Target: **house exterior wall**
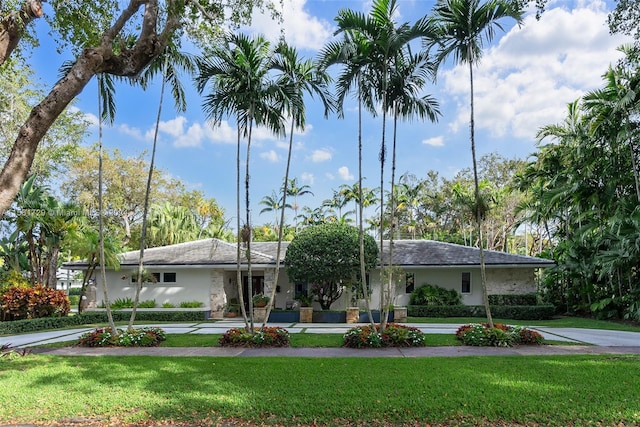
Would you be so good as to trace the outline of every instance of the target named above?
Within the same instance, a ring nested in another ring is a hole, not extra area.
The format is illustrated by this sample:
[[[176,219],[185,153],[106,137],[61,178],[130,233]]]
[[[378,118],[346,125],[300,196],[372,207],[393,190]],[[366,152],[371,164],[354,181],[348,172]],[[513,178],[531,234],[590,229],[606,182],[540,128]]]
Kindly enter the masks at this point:
[[[415,288],[428,284],[434,285],[447,289],[453,289],[462,295],[462,302],[466,305],[483,305],[480,268],[444,268],[442,269],[407,269],[404,273],[414,274],[414,280]],[[536,292],[535,270],[531,268],[487,268],[487,282],[488,294],[521,294]],[[406,292],[405,284],[403,283],[397,287],[394,305],[405,306],[409,304],[410,294]],[[462,275],[463,271],[471,274],[471,287],[469,293],[462,294]]]
[[[148,272],[176,272],[176,283],[160,283],[144,285],[139,296],[141,301],[154,299],[158,308],[164,303],[170,303],[176,306],[185,301],[202,301],[205,309],[210,309],[212,318],[221,318],[227,303],[231,298],[237,298],[236,271],[201,268],[170,269],[156,270],[150,268]],[[470,293],[461,295],[465,305],[483,305],[479,268],[450,268],[432,269],[405,269],[405,274],[413,274],[415,288],[428,284],[455,290],[461,294],[462,272],[471,273],[471,286]],[[535,270],[530,268],[504,268],[496,269],[488,268],[487,272],[488,294],[519,294],[536,292]],[[109,284],[109,296],[112,301],[121,298],[134,298],[135,287],[130,278],[134,270],[107,271],[107,280]],[[289,282],[284,269],[279,272],[278,282],[279,290],[275,295],[275,308],[284,309],[290,307],[295,301],[295,285]],[[370,285],[372,289],[370,303],[371,309],[378,309],[380,305],[380,274],[378,269],[370,272]],[[253,275],[264,276],[264,292],[268,295],[272,290],[275,269],[255,270]],[[406,292],[404,277],[397,287],[394,305],[405,306],[409,304],[410,294]],[[342,310],[351,305],[351,290],[346,288],[341,298],[332,305],[332,310]],[[101,306],[103,299],[103,292],[100,278],[97,274],[96,306]],[[314,309],[320,310],[319,303],[314,303]]]
[[[210,309],[212,281],[209,269],[178,269],[174,270],[168,269],[159,270],[149,269],[149,272],[176,272],[176,283],[159,283],[143,285],[140,294],[140,301],[155,300],[157,308],[164,303],[171,303],[177,307],[181,302],[190,301],[202,301],[205,309]],[[109,299],[113,301],[120,298],[135,298],[135,284],[131,282],[131,275],[136,273],[132,270],[123,270],[117,271],[107,271],[106,276],[108,285]],[[103,292],[102,281],[99,274],[96,277],[97,288],[96,301],[99,307],[103,301]]]

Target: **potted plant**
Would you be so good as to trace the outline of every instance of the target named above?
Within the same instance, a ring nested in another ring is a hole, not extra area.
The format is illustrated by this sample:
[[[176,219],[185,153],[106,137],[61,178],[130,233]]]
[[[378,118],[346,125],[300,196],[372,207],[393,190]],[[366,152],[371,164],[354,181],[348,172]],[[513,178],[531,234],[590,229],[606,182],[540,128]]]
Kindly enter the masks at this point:
[[[238,316],[240,309],[240,307],[237,301],[237,299],[233,298],[228,302],[224,316],[228,318],[234,318]]]
[[[298,293],[295,299],[299,302],[301,307],[311,307],[312,305],[312,298],[307,295],[309,294],[303,293]]]
[[[258,293],[252,297],[252,300],[254,307],[266,307],[266,306],[269,302],[270,298],[262,293]]]

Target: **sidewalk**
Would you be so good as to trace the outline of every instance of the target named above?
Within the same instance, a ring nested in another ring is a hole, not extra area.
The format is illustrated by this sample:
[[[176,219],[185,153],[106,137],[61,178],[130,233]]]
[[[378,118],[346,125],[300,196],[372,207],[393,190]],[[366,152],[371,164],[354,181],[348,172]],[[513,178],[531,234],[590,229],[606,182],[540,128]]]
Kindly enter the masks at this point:
[[[542,334],[545,339],[566,342],[572,345],[528,346],[506,348],[466,347],[468,346],[389,349],[306,348],[239,349],[214,347],[192,348],[175,348],[167,347],[145,348],[92,348],[70,347],[55,349],[33,349],[38,353],[60,355],[111,355],[115,356],[136,355],[180,356],[236,356],[240,357],[267,356],[336,357],[418,357],[441,356],[504,355],[571,354],[640,354],[640,332],[632,332],[569,328],[557,328],[529,326]],[[26,348],[54,342],[72,341],[93,328],[79,328],[0,337],[0,345],[8,344],[14,347]],[[168,334],[220,334],[231,328],[245,326],[242,321],[226,321],[200,323],[148,324],[136,326],[156,326],[162,328]],[[270,323],[269,326],[278,326],[286,328],[290,333],[330,333],[343,334],[356,324],[300,323]],[[416,327],[428,334],[454,334],[461,324],[439,324],[409,323],[408,326]]]

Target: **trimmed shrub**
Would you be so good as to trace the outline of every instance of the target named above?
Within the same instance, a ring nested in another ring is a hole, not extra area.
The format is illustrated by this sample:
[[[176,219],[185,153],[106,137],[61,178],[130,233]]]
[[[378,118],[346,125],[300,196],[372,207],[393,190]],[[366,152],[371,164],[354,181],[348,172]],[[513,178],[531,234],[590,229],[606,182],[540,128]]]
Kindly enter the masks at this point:
[[[411,292],[410,299],[410,304],[413,305],[436,306],[444,306],[459,305],[462,303],[461,296],[457,291],[453,289],[449,290],[436,286],[428,284],[424,284],[423,286],[417,288]]]
[[[107,328],[99,328],[81,335],[76,345],[87,347],[106,347],[110,346],[131,347],[154,347],[160,345],[161,342],[166,340],[166,335],[163,329],[157,328],[143,328],[124,331],[118,328],[117,335],[113,335],[111,329]]]
[[[77,315],[62,317],[53,317],[37,319],[28,319],[6,322],[0,322],[0,335],[10,335],[52,329],[56,329],[79,325],[96,324],[103,324],[107,322],[107,317],[105,312],[85,312]],[[153,322],[158,321],[176,322],[195,321],[200,322],[208,319],[210,311],[183,311],[179,312],[165,311],[137,311],[136,320]],[[126,311],[116,311],[112,313],[115,321],[128,321],[130,317],[130,312]]]
[[[516,344],[541,344],[544,340],[542,336],[538,332],[519,326],[514,326],[497,323],[491,329],[487,323],[475,323],[473,324],[467,324],[460,326],[456,332],[456,336],[464,345],[477,346],[510,347]]]
[[[453,306],[422,306],[408,305],[408,316],[415,317],[486,317],[485,306],[467,306],[463,305]],[[552,318],[555,313],[555,307],[552,305],[539,305],[535,306],[491,306],[492,314],[493,317],[519,320],[542,320]]]
[[[488,296],[489,300],[489,304],[492,306],[534,306],[538,304],[538,299],[537,294],[533,293],[527,294],[497,294]]]
[[[67,293],[68,293],[69,296],[80,296],[82,293],[82,288],[80,287],[72,287],[74,288],[69,288]]]
[[[64,291],[47,288],[41,285],[33,287],[10,287],[0,298],[0,308],[3,313],[3,319],[11,320],[29,319],[58,316],[66,316],[70,310],[70,304],[67,296]]]
[[[219,346],[226,347],[250,347],[254,348],[273,347],[290,347],[290,337],[289,333],[286,329],[279,327],[265,327],[253,333],[244,328],[233,328],[226,331],[219,340]]]
[[[417,328],[399,324],[389,323],[383,333],[376,332],[370,325],[359,326],[352,328],[344,334],[344,346],[351,348],[370,348],[393,347],[420,347],[425,345],[424,333]],[[376,328],[380,327],[377,324]]]

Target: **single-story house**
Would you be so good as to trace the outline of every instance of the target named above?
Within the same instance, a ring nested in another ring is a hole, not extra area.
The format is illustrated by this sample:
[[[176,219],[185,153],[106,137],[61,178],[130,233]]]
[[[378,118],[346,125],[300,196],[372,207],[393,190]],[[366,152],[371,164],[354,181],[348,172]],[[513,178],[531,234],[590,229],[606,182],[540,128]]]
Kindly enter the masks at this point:
[[[176,306],[185,301],[201,301],[214,318],[221,318],[229,300],[237,297],[237,253],[236,244],[212,238],[144,250],[144,266],[155,278],[154,283],[144,283],[140,300],[155,300],[158,307],[167,302]],[[466,305],[482,305],[479,253],[478,248],[427,240],[394,240],[393,264],[401,268],[404,275],[396,289],[395,305],[408,305],[411,290],[426,283],[458,291]],[[554,266],[552,260],[485,250],[488,294],[522,294],[536,292],[536,269]],[[252,242],[251,253],[253,293],[269,293],[276,286],[275,308],[291,308],[297,293],[307,289],[307,284],[290,283],[283,264],[279,271],[278,284],[274,283],[277,242]],[[107,269],[106,276],[110,300],[134,297],[139,251],[122,253],[120,270]],[[371,306],[378,307],[380,299],[380,271],[375,269],[369,273],[369,283],[372,288]],[[97,289],[90,293],[89,307],[101,306],[103,293],[100,275],[96,273]],[[351,305],[350,291],[346,291],[330,308],[339,310]],[[247,262],[242,249],[241,268],[245,291],[247,288]],[[87,267],[86,261],[64,263],[64,268],[79,270]],[[280,259],[284,259],[288,242],[283,242]],[[382,259],[387,260],[387,249]]]

